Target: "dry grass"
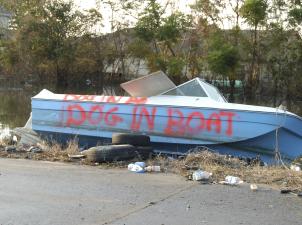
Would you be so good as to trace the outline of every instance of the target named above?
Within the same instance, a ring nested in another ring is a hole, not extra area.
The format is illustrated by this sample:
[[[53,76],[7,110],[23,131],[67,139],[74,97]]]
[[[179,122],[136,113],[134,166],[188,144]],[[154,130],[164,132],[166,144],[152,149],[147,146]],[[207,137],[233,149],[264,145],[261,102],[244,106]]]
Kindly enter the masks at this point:
[[[265,184],[277,187],[278,188],[287,188],[302,192],[302,172],[296,172],[282,166],[261,166],[257,163],[247,165],[246,162],[238,159],[229,157],[205,150],[190,154],[181,159],[174,159],[163,156],[158,156],[147,161],[147,165],[159,165],[166,172],[172,172],[187,177],[191,175],[195,170],[199,169],[213,173],[212,178],[212,182],[218,182],[224,180],[225,176],[230,175],[239,177],[244,181],[250,183]],[[75,162],[67,155],[73,155],[80,154],[80,150],[76,141],[70,141],[67,146],[62,148],[60,144],[45,144],[40,146],[44,152],[38,153],[27,152],[26,149],[20,149],[16,152],[8,153],[4,150],[4,145],[0,146],[0,157],[13,158],[23,158],[36,160],[70,162]],[[102,168],[126,168],[129,162],[120,162],[96,164],[84,161],[79,161],[83,164],[92,165],[98,165]],[[137,159],[133,159],[131,162],[135,161]]]
[[[68,156],[71,155],[81,155],[80,149],[76,140],[71,140],[65,147],[55,142],[51,143],[47,143],[37,144],[37,146],[33,146],[39,148],[43,151],[38,153],[28,151],[31,146],[19,146],[16,151],[12,152],[6,152],[5,149],[6,144],[0,146],[0,157],[5,158],[26,159],[46,161],[50,161],[55,162],[53,161],[64,162],[76,162],[81,164],[94,166],[98,166],[102,168],[126,168],[129,163],[124,161],[119,162],[103,163],[101,164],[79,159],[73,159]]]
[[[68,155],[79,154],[80,152],[78,145],[76,141],[71,141],[65,146],[67,147],[62,147],[62,146],[56,143],[48,144],[47,143],[39,144],[35,147],[42,149],[42,152],[38,153],[28,151],[29,147],[27,146],[19,146],[16,151],[9,153],[5,151],[4,152],[5,145],[2,146],[2,148],[0,144],[0,157],[9,158],[20,158],[36,160],[52,161],[69,162],[73,161],[74,160],[70,159]]]
[[[57,143],[40,145],[40,146],[43,151],[43,152],[35,154],[33,154],[32,159],[37,160],[55,161],[68,162],[72,161],[69,157],[68,155],[72,155],[79,154],[80,150],[77,142],[73,140],[73,141],[68,142],[68,144],[64,147]]]
[[[3,147],[8,145],[11,144],[11,138],[0,138],[0,147]]]
[[[195,170],[199,169],[213,173],[212,177],[212,181],[217,182],[224,180],[227,175],[236,176],[249,183],[265,184],[281,188],[286,188],[297,191],[302,191],[302,172],[296,172],[282,166],[261,166],[257,163],[249,165],[245,162],[236,158],[231,158],[208,151],[201,151],[201,152],[189,154],[185,159],[172,160],[162,157],[158,157],[148,163],[159,165],[166,171],[181,174],[182,176],[189,177]]]

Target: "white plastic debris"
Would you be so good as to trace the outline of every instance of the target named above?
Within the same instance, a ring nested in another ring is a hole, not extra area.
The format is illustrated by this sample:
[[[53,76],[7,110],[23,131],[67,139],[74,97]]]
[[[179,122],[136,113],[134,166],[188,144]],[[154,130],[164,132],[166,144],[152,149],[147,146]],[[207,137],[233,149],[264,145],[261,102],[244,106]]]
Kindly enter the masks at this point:
[[[135,165],[137,165],[143,168],[147,167],[146,166],[145,162],[135,162]]]
[[[130,163],[129,165],[128,163],[128,170],[131,171],[132,171],[135,165],[134,163]]]
[[[297,165],[294,165],[294,164],[290,166],[291,170],[298,172],[301,171],[301,167]]]
[[[17,136],[14,135],[12,139],[15,144],[16,142],[17,144],[18,140]]]
[[[11,138],[11,136],[10,129],[7,127],[2,128],[2,125],[0,124],[1,125],[0,128],[0,141],[5,141],[3,140]]]
[[[258,190],[258,186],[256,184],[252,184],[251,183],[250,188],[252,191],[257,191]]]
[[[36,146],[32,146],[26,151],[34,153],[40,153],[44,151],[40,148]]]
[[[226,176],[224,181],[220,182],[222,184],[235,185],[242,184],[243,182],[239,177],[231,176]]]
[[[144,173],[145,172],[144,168],[139,165],[135,164],[136,163],[132,163],[128,165],[128,170],[132,172],[140,173]]]
[[[159,166],[149,166],[145,168],[145,171],[150,172],[160,172],[161,171],[161,167]]]
[[[68,157],[72,159],[80,159],[85,158],[85,155],[79,154],[71,155],[73,154],[68,154]]]
[[[194,172],[192,176],[192,178],[194,181],[207,180],[211,177],[209,176],[213,176],[211,175],[213,174],[206,171],[198,170]]]

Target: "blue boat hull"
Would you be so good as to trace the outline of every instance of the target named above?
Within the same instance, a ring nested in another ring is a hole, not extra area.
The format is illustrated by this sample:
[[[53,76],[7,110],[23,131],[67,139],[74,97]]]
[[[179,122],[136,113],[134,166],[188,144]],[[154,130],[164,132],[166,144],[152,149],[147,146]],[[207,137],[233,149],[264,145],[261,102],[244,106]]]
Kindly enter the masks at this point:
[[[274,157],[276,149],[280,152],[285,159],[294,159],[302,154],[302,122],[301,118],[291,113],[275,111],[253,111],[248,108],[237,110],[233,108],[228,109],[226,103],[222,109],[205,106],[181,106],[173,104],[169,105],[158,105],[153,102],[149,103],[138,98],[122,97],[118,100],[110,95],[106,101],[96,100],[94,96],[70,97],[70,95],[58,95],[57,99],[45,99],[37,97],[32,99],[32,128],[37,132],[60,142],[64,142],[74,137],[78,137],[81,145],[87,147],[110,142],[113,133],[119,132],[145,134],[150,136],[152,143],[157,151],[183,154],[197,146],[204,146],[222,153],[243,156],[252,156],[261,155],[270,159]]]
[[[240,142],[220,144],[215,145],[215,144],[210,145],[204,144],[184,144],[178,143],[156,142],[150,142],[156,153],[162,153],[172,155],[184,155],[198,147],[200,149],[206,148],[223,154],[241,157],[247,157],[254,158],[260,156],[263,161],[270,163],[274,162],[275,158],[275,152],[270,149],[258,144],[260,142],[264,141],[267,143],[273,143],[274,134],[269,134],[268,137],[261,137],[251,140],[244,142]],[[82,149],[85,149],[99,145],[111,145],[111,138],[97,137],[88,136],[82,135],[78,135],[58,133],[52,132],[38,131],[39,134],[44,138],[48,140],[55,141],[64,145],[71,141],[76,141],[80,145]],[[282,154],[284,160],[286,161],[294,159],[297,156],[290,156],[287,154]]]

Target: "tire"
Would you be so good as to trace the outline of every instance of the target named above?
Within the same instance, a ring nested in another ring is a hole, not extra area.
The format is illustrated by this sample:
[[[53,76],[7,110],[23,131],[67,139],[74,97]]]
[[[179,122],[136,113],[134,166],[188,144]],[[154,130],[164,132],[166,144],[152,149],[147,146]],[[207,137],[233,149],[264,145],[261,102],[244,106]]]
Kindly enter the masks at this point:
[[[150,137],[146,135],[133,134],[123,133],[114,133],[112,136],[112,144],[118,145],[123,144],[129,144],[135,146],[150,146]]]
[[[134,146],[130,145],[112,145],[108,146],[101,146],[93,147],[89,149],[82,152],[82,154],[86,156],[86,159],[91,162],[107,162],[120,161],[132,159],[136,156],[136,149]]]
[[[136,153],[138,158],[142,160],[145,160],[151,158],[153,154],[153,147],[149,146],[137,146],[136,149]]]

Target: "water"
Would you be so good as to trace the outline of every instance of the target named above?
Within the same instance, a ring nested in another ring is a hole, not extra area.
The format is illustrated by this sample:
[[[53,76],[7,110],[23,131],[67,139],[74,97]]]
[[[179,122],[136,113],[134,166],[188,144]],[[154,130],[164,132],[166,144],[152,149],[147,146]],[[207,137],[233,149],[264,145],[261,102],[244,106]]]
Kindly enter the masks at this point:
[[[2,129],[6,127],[17,127],[24,126],[26,122],[29,117],[31,109],[31,104],[30,99],[31,97],[34,93],[31,91],[3,91],[1,92],[0,93],[0,122]]]
[[[3,132],[4,128],[8,128],[23,127],[27,121],[30,115],[31,109],[31,98],[37,94],[43,89],[45,88],[51,91],[55,92],[52,87],[31,87],[33,88],[21,89],[23,88],[7,90],[0,89],[0,133]],[[79,89],[70,89],[63,92],[65,93],[88,94],[96,94],[95,88],[85,86]],[[104,89],[105,95],[123,95],[124,93],[119,87],[119,85],[107,85]]]

